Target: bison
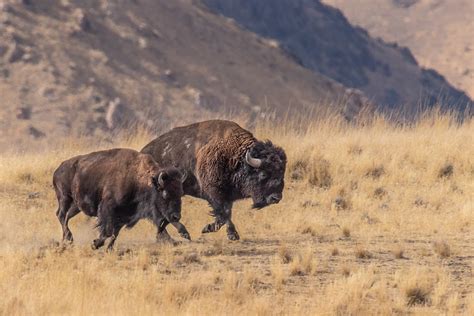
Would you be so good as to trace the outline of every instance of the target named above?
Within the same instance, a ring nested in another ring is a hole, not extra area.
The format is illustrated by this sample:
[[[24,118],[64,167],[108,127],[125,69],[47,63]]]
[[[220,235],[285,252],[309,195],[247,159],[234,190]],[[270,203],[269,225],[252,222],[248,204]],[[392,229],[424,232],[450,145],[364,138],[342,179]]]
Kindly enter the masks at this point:
[[[63,230],[63,241],[73,242],[73,237],[67,222],[81,211],[88,216],[98,218],[97,226],[100,232],[99,238],[93,241],[92,247],[96,249],[104,245],[105,241],[110,237],[108,249],[112,248],[121,228],[126,225],[130,229],[142,218],[152,219],[157,226],[159,235],[169,222],[177,228],[182,237],[190,239],[189,234],[184,226],[179,221],[181,217],[181,199],[183,195],[182,183],[185,179],[180,171],[175,168],[160,168],[150,155],[143,154],[130,149],[112,149],[74,157],[63,162],[54,173],[53,182],[59,205],[57,215]]]
[[[203,228],[202,233],[217,232],[223,225],[227,224],[227,235],[230,240],[239,240],[239,235],[231,219],[233,202],[240,199],[251,197],[253,201],[253,208],[260,209],[271,204],[278,203],[282,198],[282,193],[284,186],[284,177],[287,159],[283,149],[274,145],[269,141],[259,141],[248,131],[244,129],[234,122],[222,120],[210,120],[176,128],[158,137],[143,148],[141,152],[149,154],[162,166],[173,166],[187,173],[188,177],[183,184],[184,194],[207,200],[212,208],[211,215],[215,217],[215,221]],[[163,229],[162,234],[167,238],[167,232]]]

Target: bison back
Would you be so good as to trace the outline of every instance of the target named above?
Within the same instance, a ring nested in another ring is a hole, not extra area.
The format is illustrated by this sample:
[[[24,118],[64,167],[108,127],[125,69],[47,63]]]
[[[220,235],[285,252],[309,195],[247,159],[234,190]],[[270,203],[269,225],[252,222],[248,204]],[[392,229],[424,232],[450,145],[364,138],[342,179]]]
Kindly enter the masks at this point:
[[[163,134],[152,141],[143,148],[140,152],[150,154],[161,166],[173,166],[183,170],[194,171],[196,166],[196,160],[202,148],[211,143],[226,139],[232,142],[232,138],[238,138],[253,139],[253,135],[249,132],[241,127],[235,122],[223,120],[210,120],[175,128]]]

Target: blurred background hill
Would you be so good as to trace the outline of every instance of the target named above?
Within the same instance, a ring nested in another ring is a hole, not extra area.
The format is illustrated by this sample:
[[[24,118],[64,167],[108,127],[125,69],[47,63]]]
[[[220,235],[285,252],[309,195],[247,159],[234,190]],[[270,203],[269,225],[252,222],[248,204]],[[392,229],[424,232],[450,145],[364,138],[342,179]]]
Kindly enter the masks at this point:
[[[209,117],[246,115],[250,120],[279,118],[294,115],[310,117],[326,112],[340,113],[349,120],[360,114],[362,110],[402,109],[409,115],[415,111],[420,103],[433,106],[441,100],[445,107],[460,110],[472,102],[463,92],[453,87],[436,71],[422,69],[408,49],[374,39],[363,29],[352,26],[339,11],[317,1],[298,0],[262,1],[179,0],[175,1],[155,0],[80,1],[66,0],[2,0],[0,4],[0,147],[51,141],[57,136],[75,136],[82,135],[108,137],[122,127],[139,124],[157,132],[178,123],[186,123]]]
[[[380,0],[376,1],[366,0],[353,1],[349,0],[324,0],[324,2],[340,9],[346,15],[350,22],[367,30],[373,36],[408,47],[422,66],[435,69],[448,79],[454,86],[465,91],[472,99],[474,95],[474,0]]]
[[[294,56],[303,66],[316,72],[321,73],[347,86],[360,89],[382,107],[396,108],[405,105],[409,105],[404,111],[411,111],[419,101],[430,106],[441,100],[445,103],[462,108],[469,102],[465,94],[454,88],[436,71],[425,69],[419,65],[409,49],[393,44],[388,44],[382,40],[373,38],[363,29],[352,26],[340,11],[318,1],[310,0],[288,0],[272,1],[250,0],[203,0],[217,12],[234,19],[240,24],[262,36],[278,40],[285,51]],[[351,4],[350,12],[370,12],[358,6],[359,1],[345,1]],[[373,8],[371,15],[376,16],[379,1],[365,1],[371,3]]]

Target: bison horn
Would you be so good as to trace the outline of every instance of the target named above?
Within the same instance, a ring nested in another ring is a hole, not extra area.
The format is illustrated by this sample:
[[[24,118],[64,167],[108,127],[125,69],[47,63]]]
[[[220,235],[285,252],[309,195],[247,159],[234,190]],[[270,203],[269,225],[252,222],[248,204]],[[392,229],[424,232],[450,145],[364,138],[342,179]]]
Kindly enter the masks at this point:
[[[181,178],[181,182],[184,183],[187,178],[188,175],[186,171],[184,171],[182,177]]]
[[[250,154],[250,151],[247,151],[245,158],[246,163],[252,167],[257,168],[259,168],[261,166],[262,162],[262,160],[257,158],[253,158]]]
[[[164,177],[164,172],[160,172],[159,176],[158,177],[158,183],[162,189],[164,186],[164,180],[163,175]]]

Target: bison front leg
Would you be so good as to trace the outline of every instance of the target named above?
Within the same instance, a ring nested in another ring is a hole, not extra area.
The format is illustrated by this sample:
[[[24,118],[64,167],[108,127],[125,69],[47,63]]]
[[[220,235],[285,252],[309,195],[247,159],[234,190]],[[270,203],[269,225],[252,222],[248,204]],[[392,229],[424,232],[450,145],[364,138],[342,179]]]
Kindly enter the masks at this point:
[[[178,222],[174,222],[172,223],[171,223],[177,230],[181,237],[188,240],[192,240],[191,239],[190,235],[186,228],[182,223]]]
[[[231,220],[229,219],[227,222],[227,236],[229,240],[235,241],[240,239],[240,237],[235,227],[235,226]]]
[[[234,224],[231,219],[232,215],[232,210],[233,209],[229,208],[225,210],[225,223],[227,226],[227,236],[229,240],[235,241],[240,239],[240,237],[236,229]]]
[[[217,232],[222,226],[227,225],[227,235],[229,240],[239,240],[240,237],[231,219],[232,213],[232,204],[228,204],[223,207],[218,207],[214,208],[210,214],[216,218],[214,223],[207,224],[203,229],[202,232],[203,233]]]
[[[169,223],[165,218],[160,218],[157,222],[156,224],[158,228],[156,238],[157,242],[171,243],[174,244],[175,242],[169,234],[166,229],[166,228]]]
[[[158,226],[157,237],[157,241],[160,242],[168,242],[175,243],[175,242],[168,233],[166,229],[166,227],[169,223],[168,219],[162,218],[157,225]],[[170,223],[178,230],[178,232],[181,236],[182,237],[186,239],[191,240],[190,235],[185,226],[181,223],[177,222],[172,222],[174,223]]]

